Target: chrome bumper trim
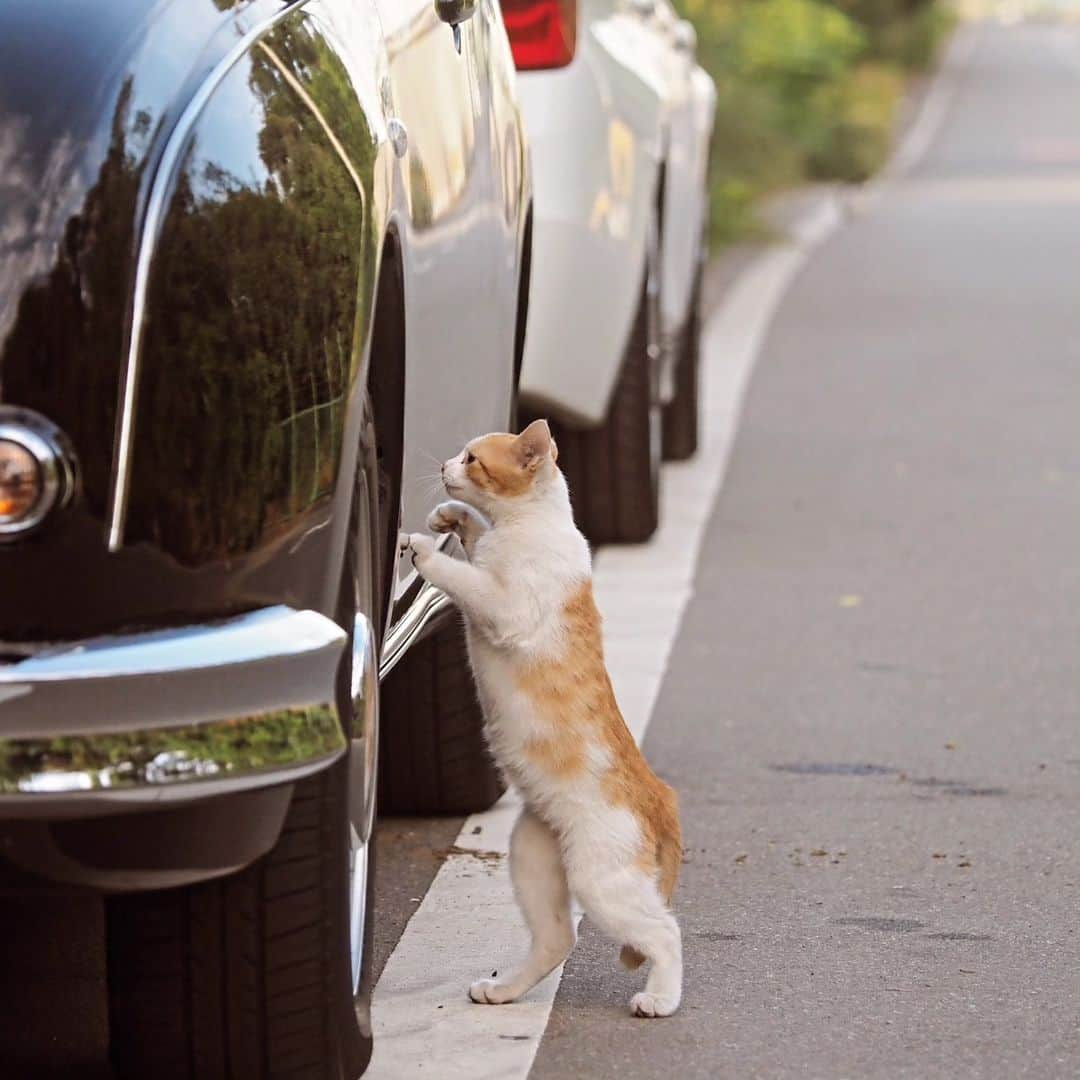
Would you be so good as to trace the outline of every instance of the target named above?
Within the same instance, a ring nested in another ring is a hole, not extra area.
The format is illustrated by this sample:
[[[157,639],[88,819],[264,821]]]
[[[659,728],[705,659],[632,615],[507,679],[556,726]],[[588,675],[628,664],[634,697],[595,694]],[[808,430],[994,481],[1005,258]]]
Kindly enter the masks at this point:
[[[421,586],[414,601],[402,616],[390,629],[384,642],[379,670],[379,679],[384,679],[393,669],[431,621],[454,606],[449,597],[441,590],[425,581]]]
[[[0,669],[0,813],[19,814],[32,804],[75,805],[83,795],[97,806],[115,802],[114,808],[238,791],[296,779],[328,764],[346,748],[346,733],[334,699],[337,672],[348,638],[337,624],[318,613],[279,606],[198,627],[122,635],[57,646]],[[371,651],[371,636],[358,619],[359,651]]]

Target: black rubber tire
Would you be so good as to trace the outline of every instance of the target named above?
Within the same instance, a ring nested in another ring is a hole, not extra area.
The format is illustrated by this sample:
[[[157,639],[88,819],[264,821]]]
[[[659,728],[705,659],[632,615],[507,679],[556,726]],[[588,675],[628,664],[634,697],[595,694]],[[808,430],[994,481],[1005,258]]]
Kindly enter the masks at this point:
[[[380,814],[460,815],[489,809],[505,790],[505,784],[489,753],[483,731],[483,715],[471,674],[462,621],[456,614],[415,644],[384,681],[381,694],[382,717],[378,789]]]
[[[557,422],[551,424],[559,452],[559,463],[569,484],[576,522],[591,544],[646,542],[659,524],[659,494],[660,490],[659,447],[651,444],[660,437],[661,418],[653,382],[653,364],[648,352],[648,302],[644,292],[624,358],[622,368],[605,423],[595,430],[577,430]]]
[[[268,853],[243,870],[212,882],[166,890],[106,897],[106,938],[111,1062],[118,1080],[156,1078],[255,1080],[274,1077],[352,1080],[365,1072],[372,1050],[370,1015],[354,1004],[350,960],[348,758],[295,784],[279,838]],[[359,553],[360,530],[380,520],[372,482],[377,475],[373,432],[366,427],[351,506],[336,617],[341,626],[351,626],[358,605],[373,606],[380,594],[378,550]],[[360,1005],[371,1002],[375,842],[368,844],[367,900]],[[344,716],[351,693],[351,665],[346,658],[339,666],[336,694]],[[356,575],[360,560],[373,572],[365,590]]]
[[[359,1077],[371,1055],[370,1031],[361,1031],[352,1012],[348,941],[346,768],[344,760],[296,785],[280,838],[272,850],[245,870],[214,882],[170,890],[109,897],[106,904],[110,1038],[110,1054],[116,1077],[197,1080],[204,1078]]]
[[[688,316],[677,345],[679,354],[676,362],[674,398],[663,408],[663,456],[665,460],[680,461],[688,459],[696,453],[699,443],[700,419],[699,392],[700,368],[700,338],[701,328],[700,305],[702,275],[699,269],[695,282]]]

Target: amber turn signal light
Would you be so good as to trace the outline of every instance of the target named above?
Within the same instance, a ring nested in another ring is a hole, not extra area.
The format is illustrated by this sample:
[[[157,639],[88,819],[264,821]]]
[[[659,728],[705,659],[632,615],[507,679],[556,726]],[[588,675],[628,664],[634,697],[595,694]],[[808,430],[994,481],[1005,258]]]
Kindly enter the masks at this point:
[[[59,429],[42,416],[30,410],[0,404],[0,542],[17,539],[34,530],[46,520],[54,509],[65,505],[74,497],[78,487],[78,469],[70,444]]]
[[[16,525],[30,517],[44,494],[44,488],[42,472],[34,455],[25,447],[11,440],[0,440],[0,525]]]

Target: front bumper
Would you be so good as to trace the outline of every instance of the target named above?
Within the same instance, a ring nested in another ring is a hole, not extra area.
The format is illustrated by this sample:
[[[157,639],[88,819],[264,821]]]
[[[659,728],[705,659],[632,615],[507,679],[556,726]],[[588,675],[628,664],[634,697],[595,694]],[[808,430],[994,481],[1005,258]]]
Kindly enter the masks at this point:
[[[69,817],[142,809],[291,782],[326,767],[346,750],[349,719],[338,715],[337,672],[350,638],[336,623],[318,613],[277,606],[202,626],[117,636],[60,645],[0,668],[0,818]],[[363,673],[361,695],[374,694],[372,641],[366,620],[360,618],[353,633],[353,669]]]

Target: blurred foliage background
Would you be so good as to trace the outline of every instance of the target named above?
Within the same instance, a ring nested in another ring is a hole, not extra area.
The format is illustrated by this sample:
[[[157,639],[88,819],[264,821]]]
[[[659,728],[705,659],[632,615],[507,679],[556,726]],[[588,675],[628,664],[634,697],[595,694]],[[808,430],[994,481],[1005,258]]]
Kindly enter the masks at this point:
[[[714,247],[739,238],[758,228],[753,206],[760,195],[810,180],[862,181],[881,167],[889,151],[898,107],[908,78],[930,68],[952,24],[945,0],[675,0],[680,12],[694,23],[699,37],[698,59],[717,81],[718,99],[711,169],[711,230]]]

